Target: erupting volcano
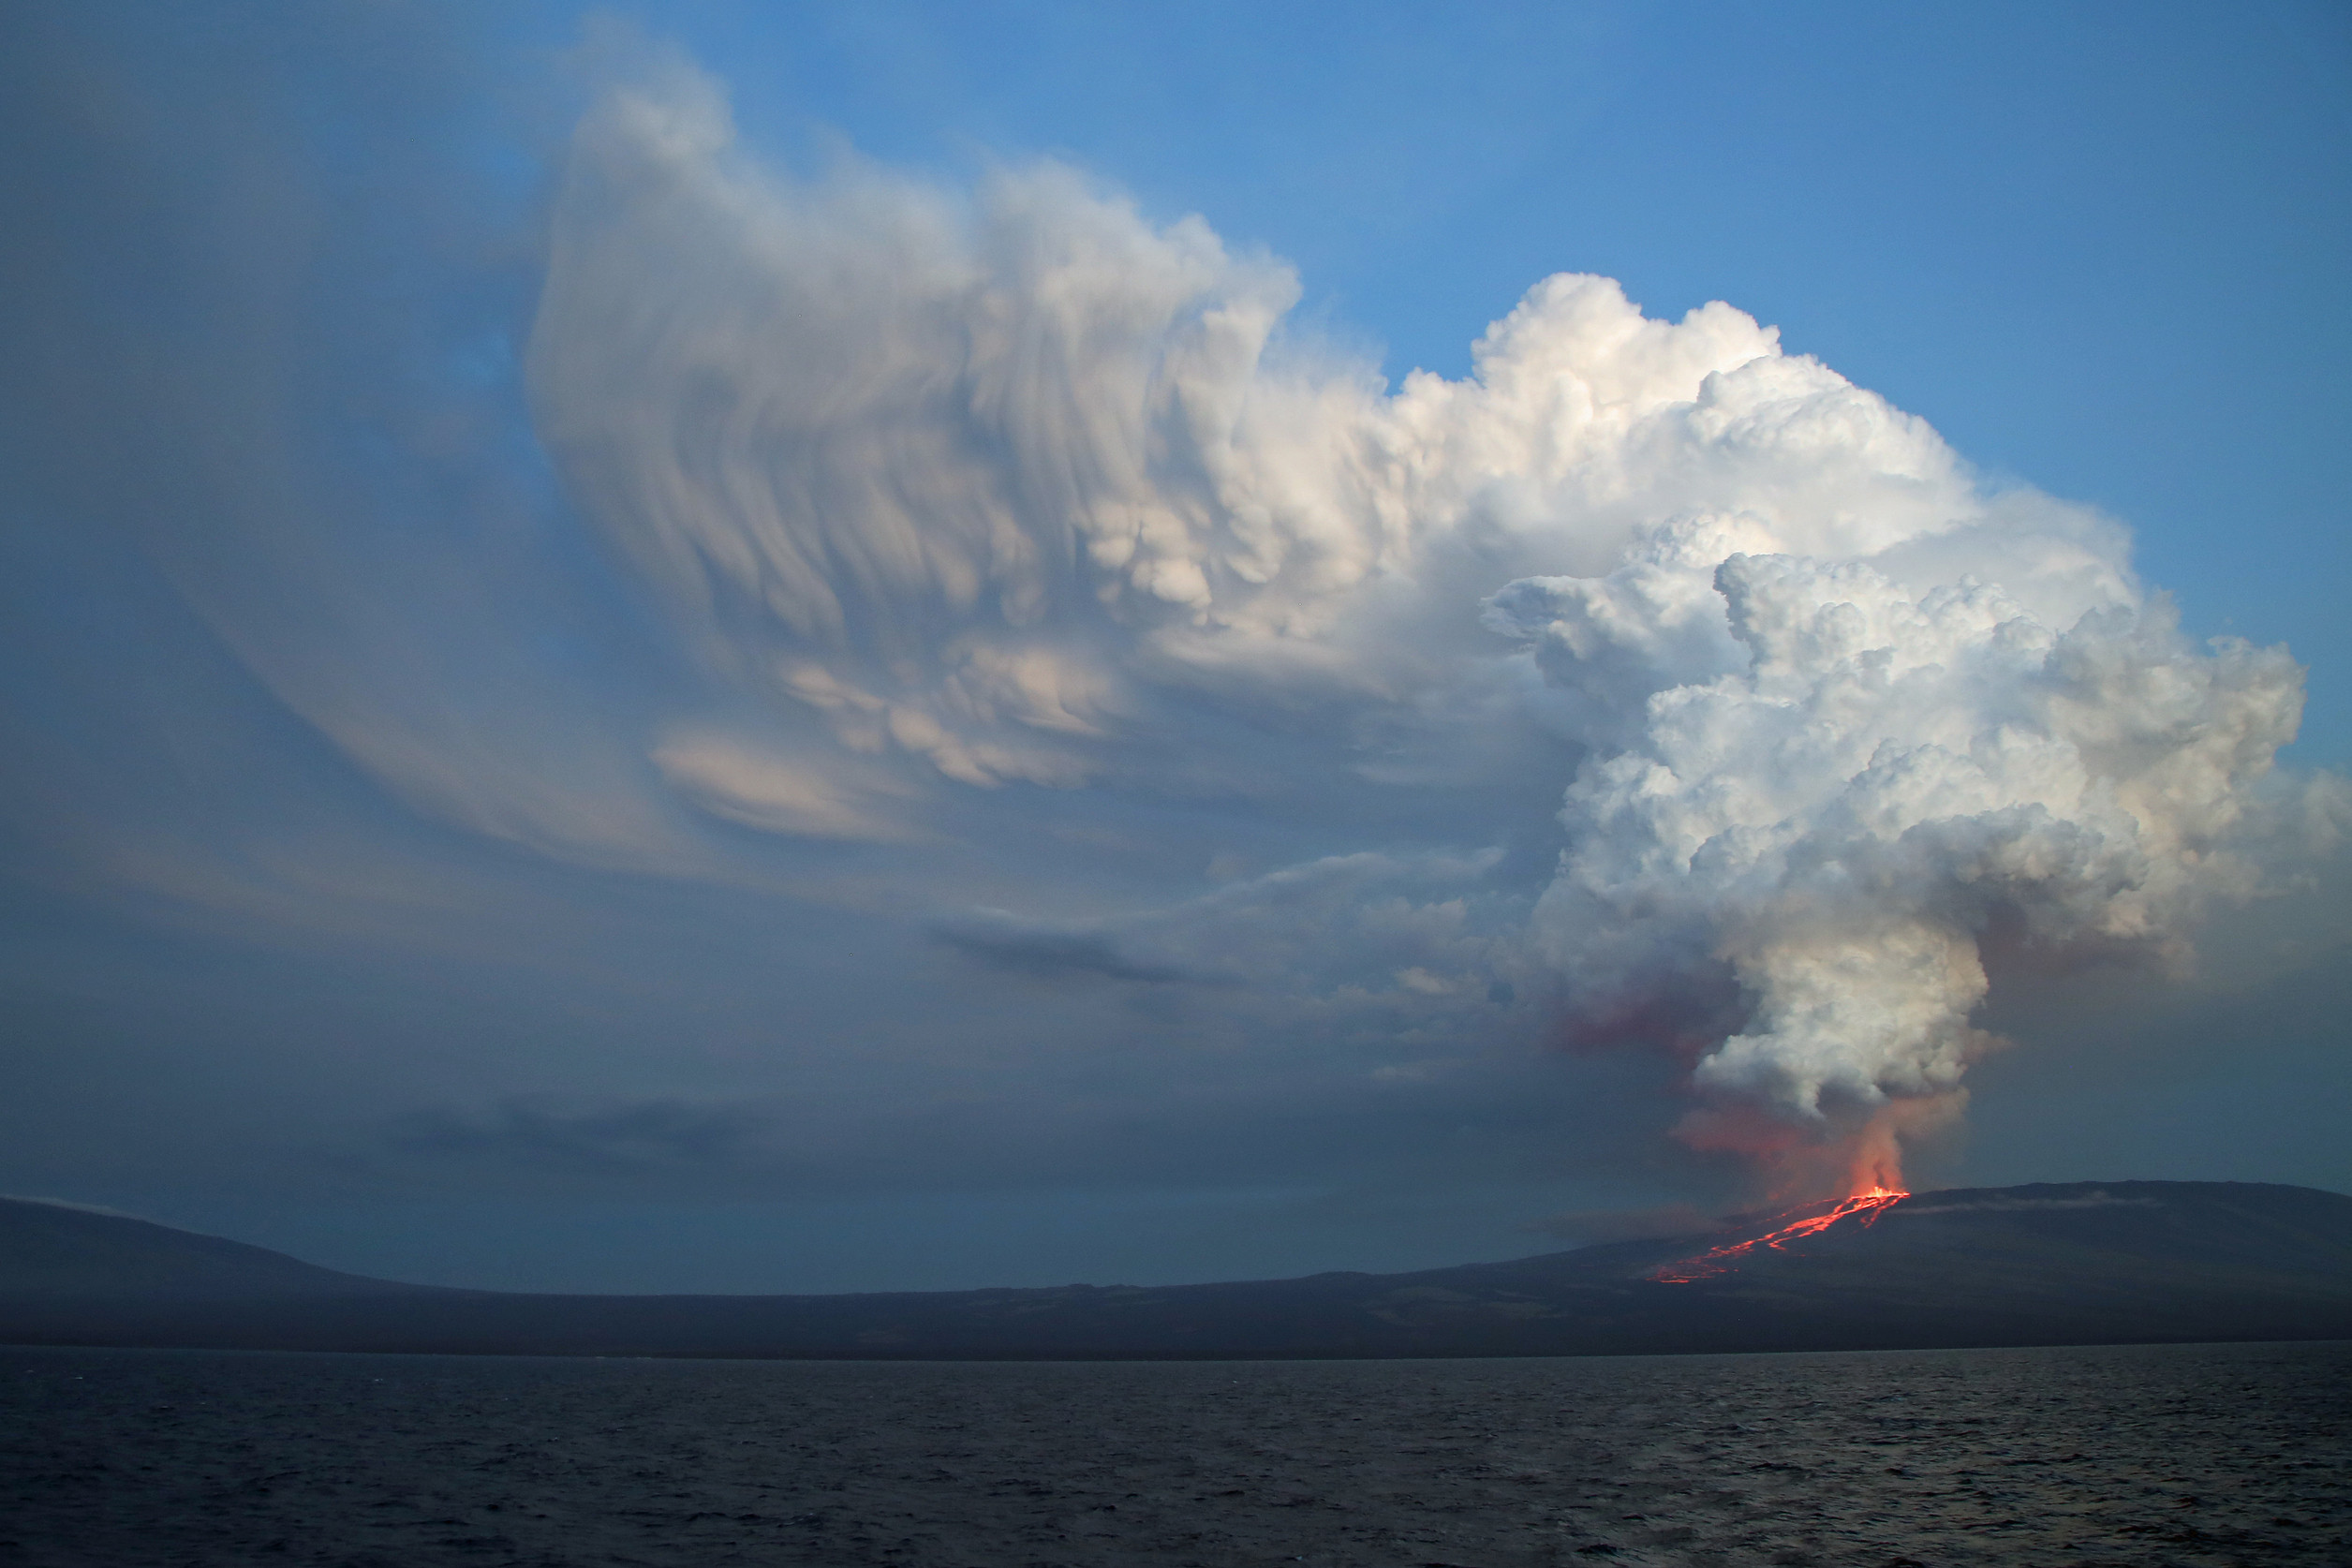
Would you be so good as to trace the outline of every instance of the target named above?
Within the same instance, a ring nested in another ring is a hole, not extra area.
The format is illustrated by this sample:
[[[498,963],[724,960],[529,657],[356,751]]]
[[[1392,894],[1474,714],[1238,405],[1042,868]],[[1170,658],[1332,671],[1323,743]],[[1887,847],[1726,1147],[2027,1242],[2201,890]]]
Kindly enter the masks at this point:
[[[1738,1266],[1739,1261],[1760,1247],[1783,1250],[1789,1241],[1819,1234],[1851,1218],[1867,1229],[1884,1211],[1911,1195],[1907,1191],[1875,1185],[1794,1220],[1763,1235],[1719,1247],[1692,1258],[1663,1265],[1646,1277],[1658,1282],[1685,1283],[1731,1272]]]
[[[1901,1192],[1894,1183],[1750,1220],[1726,1235],[1753,1238],[1688,1258],[1689,1238],[1608,1242],[1530,1258],[1393,1275],[1330,1272],[1304,1278],[1159,1287],[1123,1285],[801,1296],[599,1296],[512,1294],[413,1285],[335,1273],[271,1251],[115,1215],[0,1198],[0,1343],[230,1347],[317,1351],[1000,1361],[1636,1354],[2345,1338],[2352,1324],[2352,1196],[2262,1184],[2124,1181]],[[1661,1288],[1726,1275],[1697,1290]]]

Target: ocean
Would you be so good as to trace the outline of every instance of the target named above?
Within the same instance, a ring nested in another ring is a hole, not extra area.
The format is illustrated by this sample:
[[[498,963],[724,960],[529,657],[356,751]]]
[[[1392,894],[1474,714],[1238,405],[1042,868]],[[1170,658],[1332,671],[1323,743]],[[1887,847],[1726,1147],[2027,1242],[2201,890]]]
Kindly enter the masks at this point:
[[[915,1568],[1101,1568],[1104,1565],[2246,1565],[2352,1563],[2352,1342],[1527,1360],[1185,1363],[725,1362],[39,1349],[0,1350],[0,1567],[562,1565],[891,1564]]]

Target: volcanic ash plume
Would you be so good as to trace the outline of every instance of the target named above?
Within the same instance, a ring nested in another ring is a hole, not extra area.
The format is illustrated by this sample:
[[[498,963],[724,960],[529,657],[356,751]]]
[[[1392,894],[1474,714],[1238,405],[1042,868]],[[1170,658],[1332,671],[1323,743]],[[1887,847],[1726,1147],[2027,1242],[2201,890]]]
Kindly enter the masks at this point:
[[[1393,392],[1368,368],[1287,346],[1279,325],[1298,289],[1279,262],[1232,255],[1198,217],[1161,227],[1059,168],[1001,171],[969,198],[861,166],[813,183],[769,174],[740,151],[717,87],[676,64],[609,94],[583,125],[554,218],[553,259],[529,356],[536,415],[570,489],[730,698],[647,747],[685,805],[776,836],[922,843],[948,811],[1019,830],[1023,786],[1147,806],[1167,794],[1312,801],[1319,830],[1457,853],[1542,827],[1468,815],[1538,757],[1560,771],[1567,847],[1530,918],[1519,889],[1420,925],[1515,934],[1388,955],[1384,970],[1314,983],[1349,960],[1301,957],[1294,983],[1320,1007],[1363,998],[1468,1043],[1494,1030],[1500,998],[1553,995],[1587,1042],[1646,1041],[1686,1055],[1698,1103],[1682,1135],[1777,1157],[1796,1186],[1895,1186],[1898,1138],[1957,1109],[1993,943],[2049,960],[2172,946],[2199,899],[2246,886],[2232,831],[2300,710],[2300,672],[2280,650],[2189,646],[2132,578],[2120,527],[2032,491],[1986,492],[1932,432],[1721,303],[1654,321],[1603,277],[1547,278],[1483,337],[1464,380],[1414,372]],[[1057,938],[1067,952],[1134,954],[1102,973],[1194,973],[1214,939],[1186,924],[1248,922],[1248,901],[1293,896],[1276,877]],[[1361,809],[1367,784],[1422,794]]]
[[[1701,1047],[1692,1076],[1709,1104],[1684,1123],[1687,1139],[1797,1158],[1797,1177],[1898,1186],[1894,1138],[1956,1109],[1965,1065],[1988,1042],[1968,1022],[1989,989],[1981,945],[1995,930],[2051,954],[2167,944],[2198,896],[2241,885],[2249,874],[2225,849],[2253,781],[2295,731],[2301,673],[2283,653],[2227,642],[2204,654],[2183,644],[2164,604],[2095,609],[2061,633],[1973,576],[1916,593],[1871,565],[1735,552],[1710,573],[1745,666],[1654,693],[1634,743],[1589,762],[1569,791],[1565,817],[1575,840],[1538,913],[1542,937],[1592,1016],[1623,1016],[1686,999],[1686,1044]],[[1535,601],[1554,608],[1536,634],[1560,638],[1589,630],[1600,584],[1571,581],[1516,584],[1502,597],[1528,627]],[[1833,1169],[1805,1169],[1807,1153],[1827,1153]]]

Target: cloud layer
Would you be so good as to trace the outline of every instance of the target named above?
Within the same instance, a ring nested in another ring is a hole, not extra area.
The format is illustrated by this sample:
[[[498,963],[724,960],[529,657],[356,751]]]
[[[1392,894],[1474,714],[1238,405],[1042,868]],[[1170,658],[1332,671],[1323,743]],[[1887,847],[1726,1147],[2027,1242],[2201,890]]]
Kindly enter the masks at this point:
[[[711,707],[653,737],[648,755],[679,803],[783,839],[908,845],[1021,839],[1081,796],[1132,830],[1174,800],[1310,812],[1332,852],[1161,905],[1058,918],[1051,876],[999,882],[1038,908],[938,911],[938,938],[978,961],[1030,974],[1224,986],[1290,1019],[1373,1007],[1457,1049],[1504,1026],[1681,1052],[1699,1100],[1684,1135],[1791,1159],[1818,1182],[1893,1175],[1894,1137],[1956,1108],[1993,946],[2068,957],[2175,951],[2201,902],[2255,886],[2246,838],[2254,790],[2298,723],[2302,673],[2278,649],[2188,646],[2130,572],[2126,535],[2105,518],[2026,490],[1988,491],[1931,431],[1720,303],[1660,322],[1599,276],[1548,277],[1485,334],[1467,380],[1414,373],[1398,388],[1282,331],[1298,287],[1280,262],[1233,252],[1197,217],[1161,226],[1057,165],[998,170],[969,197],[851,161],[813,181],[764,170],[737,144],[718,85],[676,61],[605,91],[577,131],[555,211],[551,267],[527,360],[535,419],[570,495],[658,602],[708,679]],[[1505,852],[1565,829],[1531,868]]]

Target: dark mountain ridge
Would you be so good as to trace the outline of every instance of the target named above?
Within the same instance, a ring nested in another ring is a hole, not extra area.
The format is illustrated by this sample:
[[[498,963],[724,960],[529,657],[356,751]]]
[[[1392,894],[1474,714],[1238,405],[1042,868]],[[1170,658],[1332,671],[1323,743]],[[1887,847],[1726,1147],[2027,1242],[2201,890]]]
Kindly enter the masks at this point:
[[[0,1199],[0,1301],[51,1298],[97,1299],[218,1300],[427,1290],[328,1270],[263,1248],[183,1230],[109,1211],[36,1200]]]
[[[261,1249],[97,1212],[0,1199],[0,1342],[506,1354],[878,1358],[1217,1358],[1575,1354],[2352,1338],[2352,1196],[2269,1183],[2123,1182],[1956,1190],[1912,1195],[1873,1214],[1843,1217],[1816,1233],[1738,1253],[1719,1272],[1679,1284],[1651,1277],[1713,1249],[1755,1240],[1830,1206],[1738,1217],[1713,1235],[1605,1244],[1507,1262],[1388,1275],[1337,1273],[1296,1279],[1165,1287],[1123,1286],[801,1296],[554,1295],[421,1287],[333,1272]]]

